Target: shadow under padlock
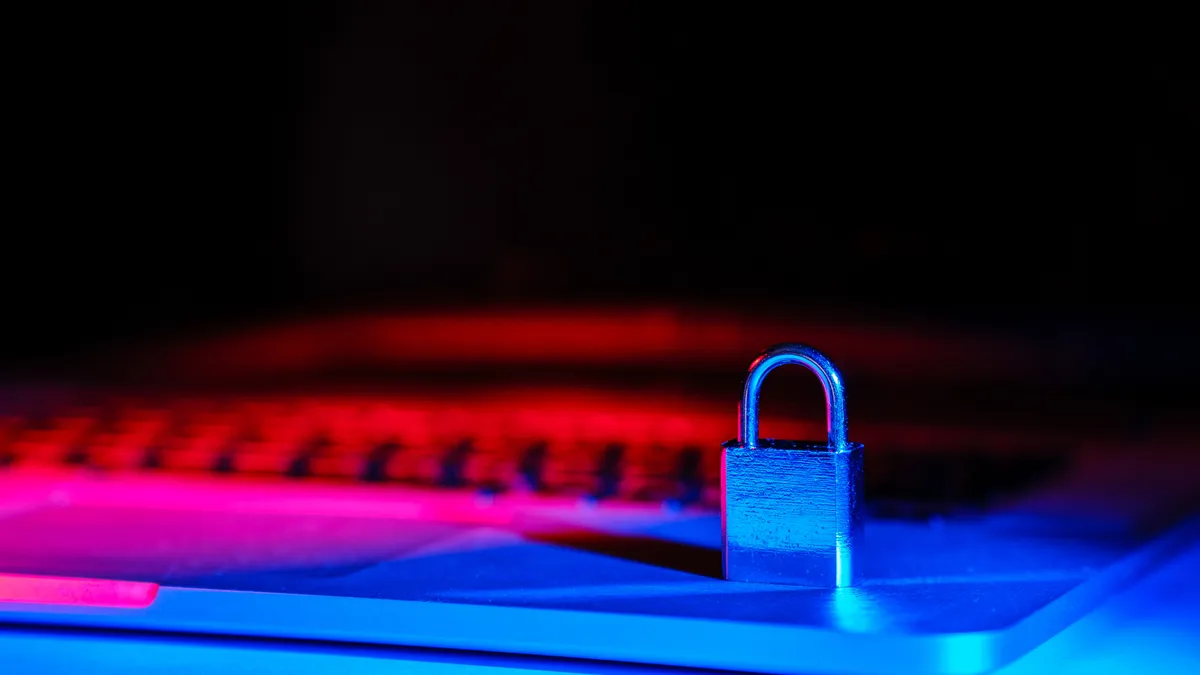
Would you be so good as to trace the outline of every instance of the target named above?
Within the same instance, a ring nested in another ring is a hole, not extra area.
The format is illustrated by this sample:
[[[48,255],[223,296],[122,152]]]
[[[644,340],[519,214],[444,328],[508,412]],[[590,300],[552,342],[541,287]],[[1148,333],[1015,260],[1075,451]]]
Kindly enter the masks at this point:
[[[845,392],[840,372],[828,358],[809,346],[792,343],[769,348],[751,364],[739,410],[738,438],[724,443],[721,464],[723,573],[726,580],[834,588],[852,586],[857,579],[856,551],[861,547],[862,527],[863,445],[847,441]],[[764,377],[778,366],[787,364],[803,365],[817,375],[825,393],[827,442],[759,439],[759,396]]]

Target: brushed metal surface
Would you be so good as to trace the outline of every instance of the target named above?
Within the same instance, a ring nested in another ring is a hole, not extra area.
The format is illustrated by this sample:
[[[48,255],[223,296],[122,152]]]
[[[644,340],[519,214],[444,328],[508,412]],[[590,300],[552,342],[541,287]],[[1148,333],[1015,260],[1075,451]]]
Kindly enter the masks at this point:
[[[868,519],[856,564],[862,579],[850,589],[720,581],[720,516],[700,511],[665,511],[657,506],[506,496],[482,504],[472,494],[396,486],[318,485],[265,477],[241,484],[206,476],[63,474],[13,470],[0,472],[0,572],[154,582],[161,586],[154,602],[144,609],[83,604],[0,602],[0,623],[136,631],[149,638],[166,633],[413,646],[797,675],[801,673],[983,673],[1022,655],[1200,535],[1200,520],[1164,535],[1160,520],[1134,527],[1101,513],[1093,523],[1025,508],[973,518],[926,522]],[[177,493],[195,508],[163,508],[162,492]],[[1149,464],[1157,485],[1169,484],[1162,465]],[[1187,454],[1170,470],[1195,469],[1197,459]],[[1038,488],[1063,498],[1064,483]],[[566,539],[546,538],[546,528],[562,530]],[[1163,490],[1144,495],[1158,501]]]
[[[733,581],[836,587],[852,586],[857,579],[856,551],[862,537],[861,509],[863,445],[854,444],[835,452],[822,443],[764,440],[755,448],[732,442],[725,445],[722,460],[722,513],[724,578]]]

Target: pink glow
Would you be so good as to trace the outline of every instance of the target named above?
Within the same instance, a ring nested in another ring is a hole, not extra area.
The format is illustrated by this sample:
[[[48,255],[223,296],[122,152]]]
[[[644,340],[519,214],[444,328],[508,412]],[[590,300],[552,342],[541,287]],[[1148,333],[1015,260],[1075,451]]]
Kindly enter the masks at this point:
[[[96,579],[9,574],[0,574],[0,602],[38,603],[101,607],[142,608],[150,606],[157,595],[158,585],[153,583]]]

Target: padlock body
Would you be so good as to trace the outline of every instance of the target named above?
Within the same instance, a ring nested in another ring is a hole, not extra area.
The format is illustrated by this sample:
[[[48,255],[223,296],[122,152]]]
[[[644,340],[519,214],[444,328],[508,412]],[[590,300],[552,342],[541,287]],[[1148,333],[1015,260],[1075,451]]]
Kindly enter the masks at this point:
[[[758,447],[747,447],[735,441],[726,442],[722,455],[722,526],[724,575],[726,580],[833,588],[854,585],[857,573],[855,556],[862,536],[861,510],[863,445],[851,444],[839,452],[822,443],[760,439]]]

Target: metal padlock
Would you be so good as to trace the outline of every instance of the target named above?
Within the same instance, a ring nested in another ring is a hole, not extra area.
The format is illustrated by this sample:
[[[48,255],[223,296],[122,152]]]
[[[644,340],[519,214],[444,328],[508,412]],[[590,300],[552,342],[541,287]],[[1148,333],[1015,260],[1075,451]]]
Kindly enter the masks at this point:
[[[862,539],[861,499],[863,474],[863,445],[847,441],[846,402],[841,374],[829,359],[812,347],[795,343],[778,345],[765,351],[751,364],[739,410],[738,438],[723,444],[721,477],[723,561],[724,578],[735,581],[786,584],[834,588],[854,585],[857,574],[855,556]],[[827,443],[758,438],[758,410],[761,384],[768,373],[782,364],[802,364],[819,376],[826,399]]]

